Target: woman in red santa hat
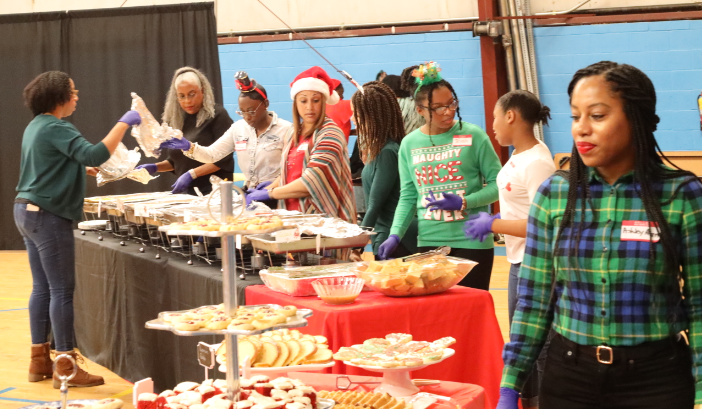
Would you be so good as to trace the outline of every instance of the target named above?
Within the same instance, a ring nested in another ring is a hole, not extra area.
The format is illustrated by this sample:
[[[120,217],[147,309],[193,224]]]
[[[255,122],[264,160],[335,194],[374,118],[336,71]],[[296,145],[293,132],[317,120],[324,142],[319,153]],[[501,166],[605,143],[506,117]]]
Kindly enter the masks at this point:
[[[357,221],[346,140],[342,131],[326,114],[326,104],[334,105],[340,100],[334,88],[334,82],[322,68],[315,66],[299,74],[291,84],[291,97],[293,101],[293,126],[286,140],[281,159],[281,176],[268,186],[259,185],[246,197],[247,203],[276,199],[288,210],[298,210],[302,212],[324,213],[329,216],[337,217],[352,223]]]

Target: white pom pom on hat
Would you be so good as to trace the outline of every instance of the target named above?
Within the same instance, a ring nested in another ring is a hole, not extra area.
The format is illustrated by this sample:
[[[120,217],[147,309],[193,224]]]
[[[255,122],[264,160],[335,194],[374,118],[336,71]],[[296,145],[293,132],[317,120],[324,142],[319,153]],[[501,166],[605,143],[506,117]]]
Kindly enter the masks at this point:
[[[331,79],[324,69],[318,66],[313,67],[304,71],[297,76],[291,84],[291,99],[294,100],[296,95],[302,91],[313,91],[322,93],[326,98],[326,104],[333,105],[339,102],[340,98],[335,89],[338,85],[340,81]]]

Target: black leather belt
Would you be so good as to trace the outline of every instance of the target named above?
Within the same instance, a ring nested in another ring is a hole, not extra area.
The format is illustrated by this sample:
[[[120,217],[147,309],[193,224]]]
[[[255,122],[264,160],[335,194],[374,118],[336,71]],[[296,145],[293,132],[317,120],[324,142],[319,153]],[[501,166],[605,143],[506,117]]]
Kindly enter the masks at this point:
[[[681,341],[679,336],[673,336],[661,340],[648,342],[633,346],[627,346],[615,347],[604,345],[594,346],[580,345],[564,337],[560,334],[556,333],[550,347],[558,346],[556,344],[563,344],[559,347],[568,351],[579,357],[584,357],[589,358],[603,364],[613,364],[629,362],[631,360],[636,361],[647,358],[667,350],[673,350],[676,344]]]

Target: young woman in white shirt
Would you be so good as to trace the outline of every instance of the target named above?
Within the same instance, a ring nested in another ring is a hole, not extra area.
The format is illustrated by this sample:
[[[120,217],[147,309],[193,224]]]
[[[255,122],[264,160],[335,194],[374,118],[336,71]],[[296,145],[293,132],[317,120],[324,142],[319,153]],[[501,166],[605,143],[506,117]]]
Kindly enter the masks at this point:
[[[508,309],[510,324],[516,307],[516,296],[519,270],[524,255],[529,209],[540,185],[556,171],[552,155],[547,146],[535,137],[534,126],[540,122],[546,125],[550,116],[550,109],[541,103],[535,95],[526,90],[516,90],[503,95],[495,105],[493,126],[496,140],[503,146],[513,146],[514,150],[510,158],[498,174],[497,181],[499,192],[500,214],[492,215],[484,212],[472,217],[466,223],[464,229],[469,238],[483,240],[495,233],[504,234],[507,260],[511,264],[508,285]],[[538,393],[538,382],[532,382],[533,397]],[[528,404],[524,407],[533,406]]]

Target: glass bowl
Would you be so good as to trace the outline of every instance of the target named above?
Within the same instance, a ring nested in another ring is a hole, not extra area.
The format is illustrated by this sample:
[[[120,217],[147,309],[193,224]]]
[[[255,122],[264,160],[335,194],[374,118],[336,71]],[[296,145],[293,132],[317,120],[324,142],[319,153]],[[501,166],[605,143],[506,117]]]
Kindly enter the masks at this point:
[[[387,296],[401,297],[426,295],[438,293],[445,291],[457,284],[468,274],[477,263],[470,260],[438,255],[415,261],[404,262],[400,259],[377,262],[362,263],[356,272],[357,276],[363,279],[368,287]]]
[[[312,282],[312,286],[317,294],[325,303],[333,305],[340,305],[353,303],[364,287],[364,280],[356,277],[329,277],[319,279]]]

